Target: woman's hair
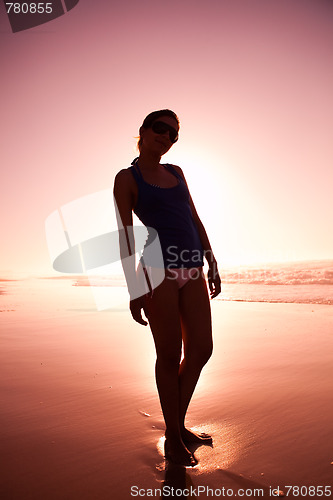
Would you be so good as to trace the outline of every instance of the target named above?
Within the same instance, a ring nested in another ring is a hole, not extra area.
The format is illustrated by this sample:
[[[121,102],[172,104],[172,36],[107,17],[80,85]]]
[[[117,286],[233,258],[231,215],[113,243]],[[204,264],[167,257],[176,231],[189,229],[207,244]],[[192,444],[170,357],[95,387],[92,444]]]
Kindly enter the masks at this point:
[[[180,122],[178,116],[172,111],[168,109],[162,109],[164,110],[160,110],[154,111],[147,115],[142,124],[139,131],[140,134],[139,139],[137,145],[139,151],[140,151],[142,143],[141,130],[142,128],[149,129],[154,122],[154,121],[163,116],[168,116],[176,120],[178,124],[178,128],[180,126]]]

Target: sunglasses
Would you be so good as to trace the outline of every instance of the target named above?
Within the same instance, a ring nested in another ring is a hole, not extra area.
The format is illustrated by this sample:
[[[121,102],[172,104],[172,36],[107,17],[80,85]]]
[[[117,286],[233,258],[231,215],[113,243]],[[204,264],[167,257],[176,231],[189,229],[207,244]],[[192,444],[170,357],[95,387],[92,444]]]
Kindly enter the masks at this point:
[[[177,142],[178,138],[178,131],[174,128],[166,123],[161,121],[156,121],[152,124],[151,128],[155,134],[164,134],[169,131],[169,137],[171,142],[173,143]]]

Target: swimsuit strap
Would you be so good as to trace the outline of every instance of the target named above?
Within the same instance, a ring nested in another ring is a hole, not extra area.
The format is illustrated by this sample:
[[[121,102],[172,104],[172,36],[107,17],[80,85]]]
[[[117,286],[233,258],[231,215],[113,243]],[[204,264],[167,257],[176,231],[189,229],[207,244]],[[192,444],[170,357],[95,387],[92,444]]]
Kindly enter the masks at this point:
[[[171,164],[165,164],[164,167],[172,173],[175,177],[181,181],[183,181],[183,179],[182,177]]]
[[[137,160],[134,164],[133,169],[134,167],[134,170],[138,172],[142,180],[144,180],[138,163]]]
[[[137,183],[144,182],[144,180],[141,172],[137,163],[134,163],[130,168]]]

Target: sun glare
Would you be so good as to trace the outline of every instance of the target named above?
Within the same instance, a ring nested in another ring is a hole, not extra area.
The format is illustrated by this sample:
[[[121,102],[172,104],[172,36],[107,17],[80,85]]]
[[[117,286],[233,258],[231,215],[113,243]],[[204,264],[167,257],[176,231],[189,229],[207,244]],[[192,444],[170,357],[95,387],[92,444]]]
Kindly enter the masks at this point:
[[[168,155],[168,161],[177,164],[182,168],[190,190],[191,195],[198,213],[205,227],[213,249],[219,261],[225,265],[238,264],[240,255],[235,255],[230,244],[231,241],[236,241],[238,237],[234,219],[234,212],[241,209],[239,202],[239,187],[235,185],[237,181],[232,174],[233,170],[221,156],[217,157],[198,147],[189,149],[186,145],[180,145],[173,155]]]

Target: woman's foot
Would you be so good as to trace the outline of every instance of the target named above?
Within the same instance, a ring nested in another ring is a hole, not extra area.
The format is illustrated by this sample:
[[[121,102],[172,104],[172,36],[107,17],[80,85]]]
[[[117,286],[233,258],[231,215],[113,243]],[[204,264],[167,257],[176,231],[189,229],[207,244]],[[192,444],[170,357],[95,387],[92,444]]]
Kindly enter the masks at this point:
[[[164,443],[165,459],[174,465],[178,465],[187,467],[191,467],[196,466],[198,462],[193,455],[186,447],[181,441],[172,441],[166,438]]]
[[[184,428],[181,434],[183,441],[186,444],[203,444],[210,445],[214,442],[213,441],[212,437],[208,434],[204,433],[197,434],[185,428]]]

